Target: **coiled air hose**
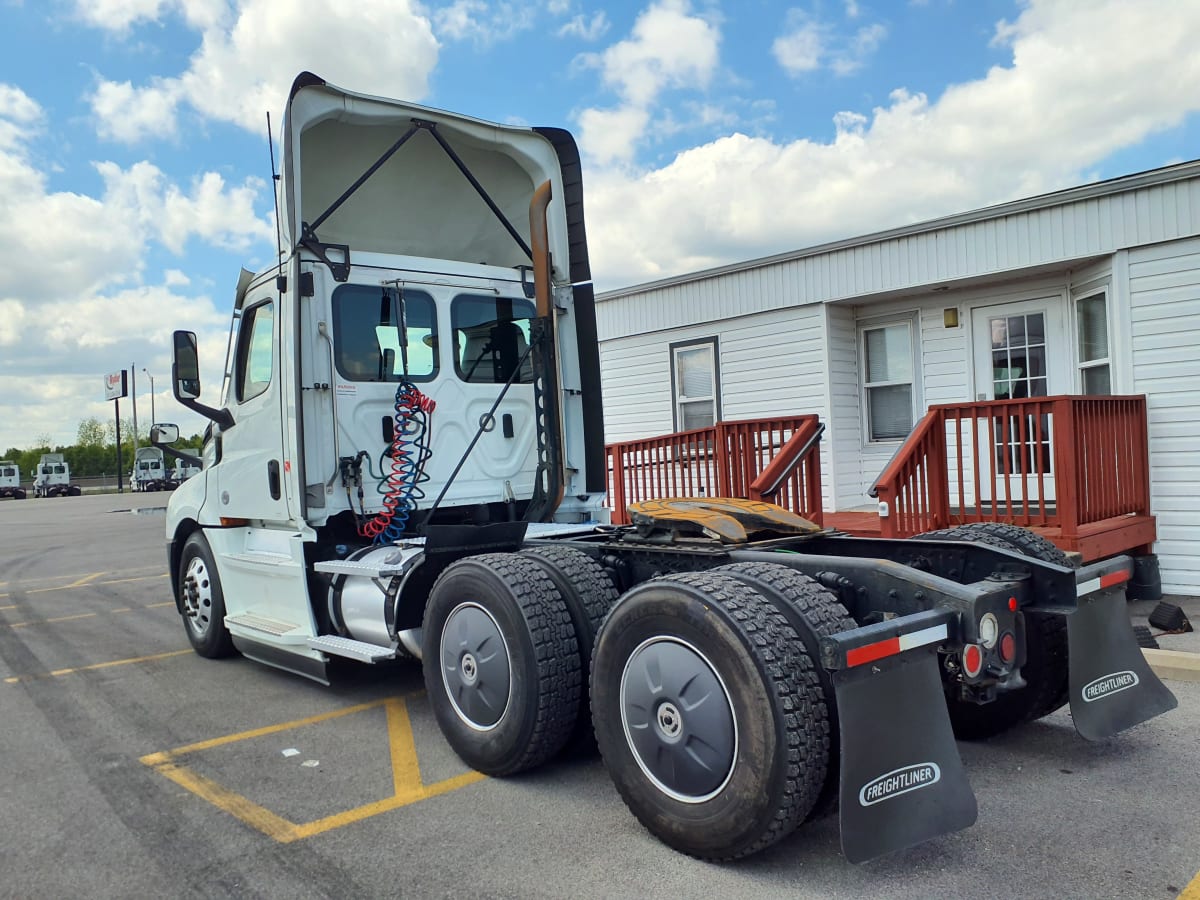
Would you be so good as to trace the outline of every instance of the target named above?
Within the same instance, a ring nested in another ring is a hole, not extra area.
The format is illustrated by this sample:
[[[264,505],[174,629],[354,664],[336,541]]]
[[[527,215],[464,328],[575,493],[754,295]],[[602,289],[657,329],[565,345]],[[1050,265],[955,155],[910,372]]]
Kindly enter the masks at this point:
[[[390,448],[390,470],[379,489],[383,495],[382,508],[372,519],[358,523],[359,536],[372,539],[375,544],[391,543],[403,538],[411,515],[424,495],[420,485],[429,480],[424,467],[431,454],[430,439],[432,416],[436,403],[409,381],[405,380],[398,385],[394,401],[395,419],[393,438]]]

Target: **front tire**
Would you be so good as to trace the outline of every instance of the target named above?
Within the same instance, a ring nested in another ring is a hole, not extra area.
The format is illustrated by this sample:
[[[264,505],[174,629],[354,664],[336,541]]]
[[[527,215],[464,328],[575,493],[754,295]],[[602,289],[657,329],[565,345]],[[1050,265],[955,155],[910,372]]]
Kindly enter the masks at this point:
[[[753,854],[788,835],[811,811],[825,781],[828,761],[828,714],[811,659],[793,628],[764,596],[731,576],[709,572],[671,575],[643,583],[626,593],[607,617],[596,642],[591,679],[593,725],[604,762],[625,804],[650,832],[672,848],[702,859],[725,860]]]
[[[538,563],[514,553],[494,553],[457,560],[440,575],[430,593],[423,625],[423,672],[427,692],[442,734],[461,759],[474,769],[490,776],[509,775],[538,766],[562,749],[573,730],[579,710],[582,677],[577,640],[568,609],[552,580]]]
[[[232,655],[235,651],[230,634],[224,625],[225,609],[222,590],[216,566],[208,544],[201,532],[195,532],[186,540],[181,554],[177,595],[189,641],[198,654],[207,658],[219,658]]]

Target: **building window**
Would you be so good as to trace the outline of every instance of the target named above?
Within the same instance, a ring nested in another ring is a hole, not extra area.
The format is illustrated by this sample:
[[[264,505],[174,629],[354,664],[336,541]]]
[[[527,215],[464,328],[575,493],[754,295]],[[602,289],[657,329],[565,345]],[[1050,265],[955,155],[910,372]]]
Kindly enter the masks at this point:
[[[672,380],[674,427],[676,431],[686,431],[713,426],[720,418],[717,338],[671,344]]]
[[[913,425],[914,395],[914,371],[913,320],[902,321],[861,327],[861,356],[868,441],[875,442],[903,440],[909,433]]]
[[[1078,300],[1076,304],[1080,378],[1082,392],[1087,395],[1107,395],[1112,394],[1109,339],[1107,317],[1106,294],[1102,291]]]

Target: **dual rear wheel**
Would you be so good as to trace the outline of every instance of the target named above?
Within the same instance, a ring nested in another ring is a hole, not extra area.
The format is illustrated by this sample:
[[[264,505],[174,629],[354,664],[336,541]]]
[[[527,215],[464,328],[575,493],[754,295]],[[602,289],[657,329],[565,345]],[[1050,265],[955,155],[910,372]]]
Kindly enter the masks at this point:
[[[756,852],[792,832],[824,799],[830,772],[832,691],[813,661],[820,635],[843,629],[843,611],[829,592],[783,566],[755,564],[702,573],[669,575],[638,585],[619,599],[605,571],[585,554],[569,548],[548,548],[517,554],[495,554],[462,559],[447,568],[431,591],[424,627],[423,671],[434,713],[447,740],[465,762],[488,775],[506,775],[535,767],[592,731],[610,775],[627,806],[652,833],[675,849],[706,859],[730,859]]]

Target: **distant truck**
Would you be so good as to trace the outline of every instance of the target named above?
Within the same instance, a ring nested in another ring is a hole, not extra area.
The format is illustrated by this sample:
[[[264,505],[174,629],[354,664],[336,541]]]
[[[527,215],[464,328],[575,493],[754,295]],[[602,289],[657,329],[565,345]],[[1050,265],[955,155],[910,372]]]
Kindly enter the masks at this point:
[[[34,479],[34,497],[78,496],[82,493],[80,487],[71,483],[69,468],[62,453],[49,453],[41,456],[38,464],[33,473]]]
[[[0,463],[0,498],[26,499],[26,492],[20,483],[20,472],[17,463],[3,459]]]
[[[171,471],[171,478],[177,487],[189,478],[197,474],[201,471],[201,466],[183,461],[178,461],[176,465]]]
[[[130,475],[131,491],[150,492],[172,490],[178,486],[178,482],[169,474],[165,464],[163,451],[156,447],[141,447],[136,452],[133,469]]]

